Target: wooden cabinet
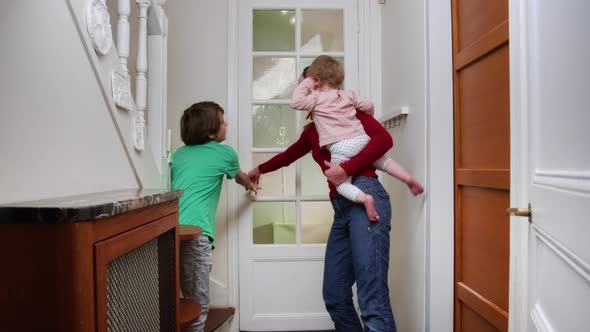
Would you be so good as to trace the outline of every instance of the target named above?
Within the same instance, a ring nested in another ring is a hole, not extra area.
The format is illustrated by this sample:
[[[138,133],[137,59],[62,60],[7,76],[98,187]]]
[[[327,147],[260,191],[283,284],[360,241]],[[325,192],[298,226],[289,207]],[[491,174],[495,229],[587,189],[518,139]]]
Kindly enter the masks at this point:
[[[74,221],[57,223],[45,222],[30,223],[18,220],[19,213],[1,213],[9,211],[0,206],[0,331],[127,331],[178,331],[180,308],[178,278],[179,229],[178,224],[178,197],[172,200],[104,218],[100,214],[96,220]],[[11,221],[7,215],[17,219]]]

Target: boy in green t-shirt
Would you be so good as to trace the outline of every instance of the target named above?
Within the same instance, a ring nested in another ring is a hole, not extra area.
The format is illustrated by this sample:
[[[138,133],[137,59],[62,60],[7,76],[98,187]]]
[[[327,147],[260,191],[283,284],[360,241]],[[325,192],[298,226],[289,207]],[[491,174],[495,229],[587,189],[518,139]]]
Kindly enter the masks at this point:
[[[200,226],[203,230],[203,235],[199,238],[181,243],[180,262],[180,273],[181,289],[184,297],[198,301],[202,306],[202,311],[198,321],[182,332],[203,331],[208,312],[209,296],[209,275],[212,264],[212,250],[214,246],[216,213],[220,195],[223,178],[234,179],[248,190],[256,191],[256,187],[245,173],[241,171],[235,150],[228,145],[220,144],[225,138],[227,124],[224,120],[224,110],[216,103],[207,101],[194,104],[184,111],[180,123],[182,140],[186,144],[175,152],[172,159],[171,176],[171,187],[176,190],[181,188],[184,192],[179,204],[179,224]]]

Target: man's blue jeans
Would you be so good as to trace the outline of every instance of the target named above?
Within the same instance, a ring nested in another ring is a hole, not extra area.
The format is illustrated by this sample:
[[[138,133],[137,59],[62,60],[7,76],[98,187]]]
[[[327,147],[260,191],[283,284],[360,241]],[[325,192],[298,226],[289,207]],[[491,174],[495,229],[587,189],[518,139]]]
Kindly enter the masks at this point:
[[[363,205],[350,201],[337,194],[332,200],[335,216],[327,244],[325,262],[323,286],[323,296],[326,307],[338,332],[362,332],[363,330],[353,304],[352,284],[357,283],[357,293],[362,320],[366,330],[373,332],[395,332],[396,328],[391,307],[388,284],[388,278],[391,207],[389,197],[377,178],[365,177],[354,177],[352,183],[364,192],[373,196],[379,217],[377,222],[370,221]]]

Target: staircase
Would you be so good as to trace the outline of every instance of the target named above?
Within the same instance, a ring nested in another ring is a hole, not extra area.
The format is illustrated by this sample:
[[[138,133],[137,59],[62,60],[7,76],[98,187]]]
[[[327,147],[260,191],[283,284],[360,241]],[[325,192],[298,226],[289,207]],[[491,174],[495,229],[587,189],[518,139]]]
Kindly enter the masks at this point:
[[[165,0],[113,0],[104,3],[110,5],[111,27],[116,32],[112,52],[98,53],[95,64],[98,73],[105,72],[113,75],[112,81],[100,81],[114,107],[110,109],[115,124],[119,130],[139,182],[140,186],[152,186],[158,181],[161,188],[169,185],[168,163],[171,152],[170,133],[166,130],[167,68],[167,48],[168,18],[164,10]],[[199,318],[202,305],[189,299],[181,298],[178,319],[181,328],[191,325]],[[205,331],[215,331],[234,316],[236,309],[229,307],[210,307]],[[179,232],[181,241],[194,239],[202,234],[202,228],[180,225]],[[149,174],[143,172],[147,166],[157,169],[159,179],[154,181],[154,171]],[[104,58],[112,58],[116,61],[105,61]],[[133,1],[137,7],[136,11],[132,7]],[[123,128],[132,128],[131,132]],[[138,156],[142,156],[142,160],[137,160]]]
[[[129,138],[135,151],[129,154],[149,154],[160,175],[160,186],[168,186],[168,163],[171,152],[171,135],[166,129],[166,109],[167,89],[166,85],[167,69],[167,47],[168,19],[163,6],[167,0],[135,0],[137,7],[137,17],[132,17],[131,0],[117,0],[109,3],[116,4],[116,12],[111,13],[118,18],[113,24],[116,29],[116,49],[120,65],[120,72],[123,79],[123,91],[114,97],[118,115],[122,112],[127,112],[131,115],[134,129]],[[234,316],[236,309],[229,307],[211,307],[207,319],[205,331],[215,331]],[[189,299],[180,299],[179,324],[181,328],[188,326],[195,322],[200,315],[201,305]],[[180,225],[179,232],[181,241],[194,239],[202,234],[202,228]],[[131,35],[131,24],[137,24],[138,35]],[[136,53],[136,59],[130,59],[128,55]],[[134,64],[135,73],[128,68]],[[136,52],[130,52],[130,48],[136,47]],[[133,94],[131,90],[133,84],[135,89]]]
[[[235,313],[235,308],[231,307],[210,307],[205,327],[205,332],[211,332],[215,331],[225,324],[228,321],[232,318]]]

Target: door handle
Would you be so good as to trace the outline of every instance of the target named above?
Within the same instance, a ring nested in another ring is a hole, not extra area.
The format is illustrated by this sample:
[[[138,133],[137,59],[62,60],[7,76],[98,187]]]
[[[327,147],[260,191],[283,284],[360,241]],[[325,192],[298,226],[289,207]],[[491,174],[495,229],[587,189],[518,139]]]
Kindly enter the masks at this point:
[[[511,216],[528,217],[528,221],[532,224],[532,211],[530,203],[529,204],[528,208],[510,208],[506,209],[507,214]]]
[[[505,210],[509,215],[514,216],[529,217],[531,214],[530,210],[527,208],[509,208]]]

